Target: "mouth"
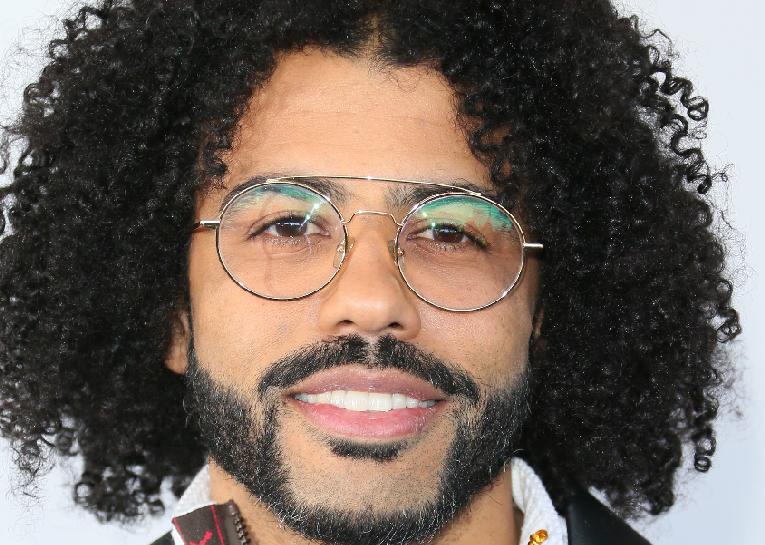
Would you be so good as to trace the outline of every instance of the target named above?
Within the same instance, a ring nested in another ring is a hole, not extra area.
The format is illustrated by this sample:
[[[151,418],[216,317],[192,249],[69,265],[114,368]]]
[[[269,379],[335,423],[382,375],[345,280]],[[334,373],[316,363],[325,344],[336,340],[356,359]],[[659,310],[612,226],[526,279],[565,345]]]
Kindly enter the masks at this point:
[[[398,439],[411,437],[423,433],[434,417],[442,411],[447,402],[448,396],[428,382],[397,370],[376,370],[353,365],[317,372],[287,392],[288,402],[313,426],[330,435],[349,438],[384,439]]]

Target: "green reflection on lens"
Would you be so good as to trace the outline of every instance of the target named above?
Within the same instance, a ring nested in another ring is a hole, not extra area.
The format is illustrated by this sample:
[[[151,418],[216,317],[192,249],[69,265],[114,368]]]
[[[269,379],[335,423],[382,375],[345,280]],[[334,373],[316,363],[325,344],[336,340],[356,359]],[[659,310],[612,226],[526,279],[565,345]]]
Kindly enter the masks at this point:
[[[513,223],[509,216],[494,204],[486,200],[471,196],[454,195],[437,198],[425,204],[417,213],[423,218],[428,218],[436,215],[440,221],[447,217],[463,224],[479,220],[483,223],[488,223],[492,229],[504,231],[512,231],[514,227]]]
[[[239,195],[236,200],[237,207],[250,205],[259,203],[263,200],[274,195],[284,196],[288,198],[306,202],[311,205],[315,209],[325,203],[324,199],[312,191],[302,187],[290,184],[267,184],[262,186],[258,186]]]

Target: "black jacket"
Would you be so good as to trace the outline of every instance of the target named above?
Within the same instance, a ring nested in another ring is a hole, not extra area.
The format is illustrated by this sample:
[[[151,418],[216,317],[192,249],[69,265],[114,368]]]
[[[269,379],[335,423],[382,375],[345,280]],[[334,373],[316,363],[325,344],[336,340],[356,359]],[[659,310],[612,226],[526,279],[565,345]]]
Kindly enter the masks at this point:
[[[567,528],[569,545],[650,545],[649,542],[587,492],[581,492],[569,500],[564,512]],[[167,533],[150,545],[174,545],[171,533]],[[224,545],[237,545],[227,543]]]

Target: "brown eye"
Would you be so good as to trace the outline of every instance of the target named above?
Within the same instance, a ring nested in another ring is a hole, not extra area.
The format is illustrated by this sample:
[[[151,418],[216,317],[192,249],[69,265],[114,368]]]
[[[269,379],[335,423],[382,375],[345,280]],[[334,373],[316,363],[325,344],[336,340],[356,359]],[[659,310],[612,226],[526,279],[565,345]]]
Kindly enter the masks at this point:
[[[304,216],[287,216],[270,222],[258,229],[250,236],[253,238],[263,235],[280,238],[290,238],[301,237],[309,235],[321,234],[323,232],[316,223]]]
[[[309,224],[307,222],[303,222],[291,220],[284,220],[276,223],[272,226],[276,234],[280,236],[289,237],[304,236],[308,228]]]
[[[452,226],[445,225],[443,226],[438,226],[431,228],[432,235],[432,239],[438,242],[453,244],[462,242],[465,236],[464,232]]]
[[[417,238],[432,242],[438,245],[443,245],[453,247],[461,245],[466,246],[473,246],[482,249],[487,246],[486,242],[480,237],[471,233],[460,226],[446,223],[431,223],[426,227],[406,237],[411,240]]]

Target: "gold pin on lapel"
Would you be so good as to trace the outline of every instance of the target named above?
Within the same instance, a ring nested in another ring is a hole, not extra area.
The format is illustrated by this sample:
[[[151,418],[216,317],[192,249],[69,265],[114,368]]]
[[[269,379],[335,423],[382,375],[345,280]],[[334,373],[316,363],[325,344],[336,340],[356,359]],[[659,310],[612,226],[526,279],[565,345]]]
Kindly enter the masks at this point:
[[[546,530],[542,529],[535,532],[531,535],[529,540],[528,545],[538,545],[542,543],[548,539],[548,534]]]

